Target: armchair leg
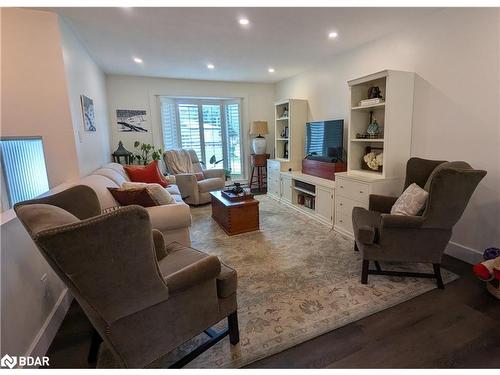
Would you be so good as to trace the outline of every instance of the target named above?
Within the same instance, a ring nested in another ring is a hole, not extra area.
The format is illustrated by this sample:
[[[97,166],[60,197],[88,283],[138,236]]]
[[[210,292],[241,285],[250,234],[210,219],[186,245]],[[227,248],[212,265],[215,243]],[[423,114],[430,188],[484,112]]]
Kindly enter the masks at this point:
[[[101,337],[95,328],[91,328],[93,329],[91,338],[91,342],[87,360],[88,360],[88,363],[92,364],[97,362],[98,355],[101,342],[103,341]]]
[[[441,274],[440,265],[441,264],[434,263],[433,266],[434,272],[436,279],[437,285],[439,289],[444,289],[444,285]]]
[[[363,284],[367,284],[368,279],[369,265],[369,260],[363,260],[362,265],[362,270],[361,283]]]
[[[358,247],[356,242],[354,242],[354,251],[359,251]]]
[[[231,344],[234,345],[238,344],[239,340],[239,330],[237,312],[234,312],[228,316],[228,320],[229,338]]]

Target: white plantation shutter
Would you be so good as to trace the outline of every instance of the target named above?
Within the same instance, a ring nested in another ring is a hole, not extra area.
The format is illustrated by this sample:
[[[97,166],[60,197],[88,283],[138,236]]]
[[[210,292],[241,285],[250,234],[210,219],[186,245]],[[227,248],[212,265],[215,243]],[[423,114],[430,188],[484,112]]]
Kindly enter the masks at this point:
[[[233,102],[225,104],[226,131],[228,163],[227,168],[231,170],[231,175],[241,175],[242,173],[241,152],[240,123],[240,103],[239,102]]]
[[[171,98],[160,98],[161,110],[161,122],[162,120],[164,150],[169,150],[176,149],[180,148],[178,133],[178,128],[176,118],[175,103]]]
[[[207,168],[221,168],[230,169],[232,176],[243,177],[243,172],[241,138],[241,100],[237,99],[226,100],[222,99],[191,99],[159,97],[160,104],[163,140],[165,150],[176,149],[194,149],[201,161],[205,162]],[[209,163],[211,156],[224,161],[214,166]]]
[[[200,131],[199,109],[197,104],[188,104],[178,103],[177,105],[179,121],[180,139],[180,144],[183,149],[194,149],[201,160],[202,157],[202,151]]]

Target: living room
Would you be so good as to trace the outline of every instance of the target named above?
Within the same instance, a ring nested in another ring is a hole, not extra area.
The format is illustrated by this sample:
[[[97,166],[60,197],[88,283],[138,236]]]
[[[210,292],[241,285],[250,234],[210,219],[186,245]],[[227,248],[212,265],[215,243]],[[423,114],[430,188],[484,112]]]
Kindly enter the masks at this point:
[[[0,151],[2,156],[1,289],[1,354],[3,367],[94,368],[421,368],[500,368],[500,105],[500,8],[409,7],[400,9],[382,2],[375,7],[334,7],[304,2],[295,8],[253,3],[240,7],[176,7],[110,3],[105,7],[63,4],[54,8],[0,7],[2,109]],[[317,149],[314,136],[323,144]]]

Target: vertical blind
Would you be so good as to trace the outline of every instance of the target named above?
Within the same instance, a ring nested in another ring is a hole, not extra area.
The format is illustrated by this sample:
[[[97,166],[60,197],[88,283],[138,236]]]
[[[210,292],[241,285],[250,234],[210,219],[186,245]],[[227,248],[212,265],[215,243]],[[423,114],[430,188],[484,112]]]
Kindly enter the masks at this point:
[[[9,202],[11,206],[18,202],[30,199],[48,191],[49,187],[45,162],[42,139],[40,138],[27,138],[23,139],[4,139],[0,140],[0,153],[2,165],[2,171],[8,194]]]

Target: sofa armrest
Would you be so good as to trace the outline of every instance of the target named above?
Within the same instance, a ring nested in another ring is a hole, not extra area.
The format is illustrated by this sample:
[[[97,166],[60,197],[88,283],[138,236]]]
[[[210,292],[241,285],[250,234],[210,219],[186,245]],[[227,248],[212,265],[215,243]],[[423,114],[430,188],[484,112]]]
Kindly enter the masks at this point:
[[[162,232],[177,229],[188,227],[191,225],[191,216],[189,206],[183,202],[179,202],[166,205],[156,206],[146,208],[150,217],[152,227]]]
[[[381,214],[380,225],[381,229],[386,228],[416,229],[421,228],[423,223],[423,218],[420,216],[407,216],[399,215]]]
[[[165,277],[165,279],[170,294],[177,293],[208,280],[213,279],[215,285],[215,280],[221,271],[221,264],[218,257],[212,255],[201,259]],[[168,255],[165,261],[168,261]]]
[[[390,213],[392,207],[398,198],[399,197],[394,197],[378,195],[371,194],[369,197],[369,210],[371,211],[375,211],[383,213]]]
[[[207,169],[202,171],[205,178],[220,178],[224,180],[225,180],[225,173],[224,169]]]

